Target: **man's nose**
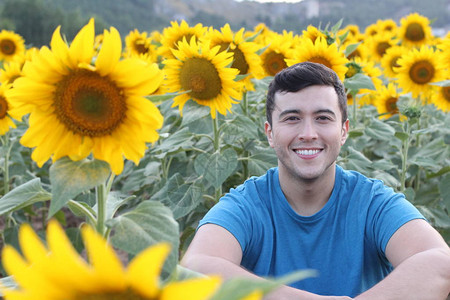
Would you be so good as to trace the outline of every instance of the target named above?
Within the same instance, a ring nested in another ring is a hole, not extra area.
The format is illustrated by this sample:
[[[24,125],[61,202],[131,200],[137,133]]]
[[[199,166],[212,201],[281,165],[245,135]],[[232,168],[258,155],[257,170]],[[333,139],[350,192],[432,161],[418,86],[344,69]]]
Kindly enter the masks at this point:
[[[301,124],[299,128],[298,138],[301,140],[313,140],[318,138],[316,137],[318,137],[316,128],[312,120],[304,120]]]

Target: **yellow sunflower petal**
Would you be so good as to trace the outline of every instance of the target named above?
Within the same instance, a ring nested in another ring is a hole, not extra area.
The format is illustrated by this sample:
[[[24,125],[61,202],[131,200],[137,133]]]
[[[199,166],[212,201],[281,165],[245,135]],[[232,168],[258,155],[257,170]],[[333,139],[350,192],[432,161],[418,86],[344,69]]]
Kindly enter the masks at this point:
[[[159,292],[159,278],[164,262],[170,251],[170,244],[162,243],[150,247],[143,251],[132,260],[128,267],[127,274],[127,281],[130,286],[144,296],[153,299]]]
[[[91,18],[88,23],[88,24],[83,27],[75,37],[69,48],[69,56],[73,64],[74,63],[83,63],[90,64],[92,58],[94,54],[94,46],[93,48],[95,35],[94,26],[94,20],[95,19]]]
[[[122,44],[119,32],[115,28],[111,28],[111,31],[109,32],[105,30],[104,35],[103,43],[96,60],[96,66],[98,71],[100,75],[105,76],[112,72],[120,58],[122,49]]]
[[[183,281],[170,283],[166,286],[164,288],[161,293],[160,300],[180,299],[189,300],[205,300],[210,298],[221,284],[221,279],[218,277],[211,277],[207,278],[199,278],[191,279]]]
[[[58,26],[54,32],[50,43],[51,48],[53,53],[55,53],[55,56],[59,58],[63,63],[64,64],[68,65],[69,63],[69,48],[62,38],[60,32],[60,30],[61,26]],[[75,66],[71,65],[69,66],[73,67]]]
[[[82,234],[90,264],[91,264],[96,277],[101,278],[103,287],[104,288],[110,291],[122,291],[126,289],[124,272],[120,261],[114,251],[102,237],[98,234],[89,226],[84,226],[82,229]]]
[[[36,262],[41,260],[47,256],[47,249],[43,244],[40,239],[29,224],[25,224],[20,227],[19,235],[19,239],[22,252],[27,261],[31,263]]]

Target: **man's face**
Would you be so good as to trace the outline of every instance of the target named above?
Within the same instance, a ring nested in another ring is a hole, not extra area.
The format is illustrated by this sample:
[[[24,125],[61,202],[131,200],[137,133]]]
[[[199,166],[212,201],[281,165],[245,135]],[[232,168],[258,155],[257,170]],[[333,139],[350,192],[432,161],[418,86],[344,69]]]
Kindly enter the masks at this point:
[[[346,141],[348,129],[348,120],[342,125],[342,115],[339,108],[337,95],[333,87],[327,86],[311,86],[294,93],[276,93],[275,98],[275,105],[272,115],[272,126],[266,121],[265,130],[270,145],[277,153],[280,177],[287,176],[291,179],[308,180],[314,180],[326,175],[334,174],[335,163],[341,147]]]

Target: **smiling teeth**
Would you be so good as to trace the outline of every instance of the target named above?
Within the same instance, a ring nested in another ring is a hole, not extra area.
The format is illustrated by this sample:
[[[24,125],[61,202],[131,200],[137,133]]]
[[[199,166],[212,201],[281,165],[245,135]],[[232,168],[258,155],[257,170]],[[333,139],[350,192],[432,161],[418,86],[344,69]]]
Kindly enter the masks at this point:
[[[296,154],[297,153],[301,155],[312,155],[316,154],[321,150],[296,150]]]

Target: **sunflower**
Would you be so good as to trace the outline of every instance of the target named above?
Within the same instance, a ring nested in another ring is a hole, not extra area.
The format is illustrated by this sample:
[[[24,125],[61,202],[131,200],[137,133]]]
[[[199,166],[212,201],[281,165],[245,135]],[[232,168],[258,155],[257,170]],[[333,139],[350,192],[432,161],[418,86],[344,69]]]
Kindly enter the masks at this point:
[[[294,52],[292,59],[287,59],[286,61],[289,66],[293,65],[300,62],[308,61],[316,63],[320,63],[335,71],[341,80],[344,80],[347,69],[346,64],[348,61],[343,52],[340,52],[337,47],[336,42],[328,46],[326,39],[318,37],[314,43],[309,39],[303,39],[297,47]]]
[[[23,55],[25,51],[25,46],[24,39],[18,34],[12,31],[2,30],[0,33],[0,61],[10,61],[14,59],[18,55]]]
[[[439,109],[446,113],[450,112],[450,86],[440,87],[442,86],[437,86],[433,87],[433,92],[430,101]]]
[[[391,117],[394,115],[400,113],[397,106],[397,102],[399,98],[399,94],[396,87],[393,83],[389,83],[387,86],[383,86],[379,89],[377,93],[373,104],[377,109],[378,113],[380,114],[380,118],[384,118],[386,119]]]
[[[201,23],[196,24],[194,27],[190,27],[186,21],[182,20],[180,24],[175,21],[171,21],[171,26],[163,29],[162,35],[160,41],[161,45],[158,49],[158,54],[166,58],[174,58],[173,54],[171,49],[176,49],[177,43],[181,41],[185,38],[187,40],[188,44],[193,36],[197,40],[201,39],[206,32],[208,27],[204,27]]]
[[[354,24],[351,24],[347,25],[338,31],[338,36],[341,36],[347,33],[348,32],[347,38],[355,37],[361,34],[360,30],[358,25]]]
[[[266,35],[267,44],[263,46],[267,47],[261,55],[261,63],[264,70],[266,76],[273,76],[283,69],[287,67],[286,59],[290,57],[290,53],[292,52],[294,44],[294,38],[274,32],[273,32]]]
[[[0,135],[4,135],[6,133],[11,129],[9,128],[16,128],[16,126],[12,119],[10,115],[10,110],[11,106],[5,92],[9,87],[9,85],[3,84],[1,84],[0,87]]]
[[[367,41],[367,49],[368,47],[370,53],[370,57],[376,61],[376,62],[380,62],[380,61],[385,54],[388,49],[397,44],[398,44],[398,40],[393,37],[391,33],[382,32],[370,37]]]
[[[413,49],[399,58],[397,62],[400,67],[396,68],[398,72],[398,83],[404,92],[412,92],[413,97],[417,97],[421,94],[426,98],[430,96],[431,88],[430,83],[443,80],[445,76],[443,69],[439,64],[439,61],[435,51],[431,47],[423,46],[419,49],[413,48]]]
[[[370,60],[366,60],[356,57],[346,64],[348,69],[345,76],[346,78],[350,78],[356,74],[361,73],[369,77],[372,81],[375,87],[375,90],[367,89],[360,89],[357,94],[358,96],[358,103],[360,106],[372,104],[376,94],[376,90],[380,89],[383,84],[381,79],[379,78],[382,74],[381,70],[377,67],[376,67],[374,62]],[[352,103],[348,105],[353,104],[353,97],[347,100]]]
[[[376,25],[378,24],[370,24],[365,28],[364,35],[368,38],[372,36],[374,36],[379,33],[381,29]]]
[[[11,61],[3,64],[2,68],[0,70],[0,83],[3,84],[12,84],[15,80],[23,75],[22,73],[22,69],[23,63],[16,61]]]
[[[217,277],[209,277],[190,279],[183,281],[175,281],[162,285],[159,276],[164,262],[170,250],[170,246],[165,243],[156,244],[142,251],[124,268],[120,260],[111,246],[89,226],[84,225],[81,231],[89,262],[83,259],[72,246],[63,229],[56,221],[52,220],[48,223],[47,234],[47,248],[29,225],[25,224],[20,227],[19,240],[23,256],[9,244],[5,246],[2,253],[2,261],[7,272],[13,276],[18,286],[17,290],[2,289],[6,300],[33,300],[37,299],[56,300],[85,300],[89,299],[158,300],[182,299],[199,300],[208,299],[219,287],[221,280]]]
[[[377,20],[376,25],[379,29],[380,27],[380,32],[389,33],[393,36],[395,36],[397,33],[398,28],[397,24],[394,20],[390,19],[386,19],[382,20]]]
[[[450,69],[450,36],[441,41],[441,43],[437,46],[440,51],[441,49],[440,56],[440,62],[443,68],[445,68]]]
[[[79,32],[69,47],[63,40],[60,34],[60,26],[55,30],[51,42],[51,49],[43,47],[35,58],[25,64],[22,77],[15,80],[13,88],[9,90],[14,112],[21,116],[30,113],[29,128],[20,140],[25,147],[35,148],[31,157],[41,167],[49,158],[56,160],[65,156],[77,160],[87,157],[92,151],[93,157],[108,162],[113,172],[118,175],[123,169],[123,157],[130,159],[137,164],[144,154],[147,142],[154,142],[160,137],[156,131],[162,126],[163,118],[156,106],[144,97],[158,88],[164,77],[156,64],[149,65],[138,59],[120,59],[122,46],[119,32],[113,26],[110,31],[105,30],[103,44],[98,55],[94,60],[94,20],[92,19]]]
[[[319,29],[312,25],[308,25],[306,30],[303,30],[302,33],[302,37],[307,38],[308,38],[314,43],[318,37],[326,38],[326,35],[321,31]]]
[[[397,78],[398,74],[397,68],[399,67],[398,60],[400,57],[409,51],[409,49],[404,46],[395,45],[387,49],[385,54],[381,59],[380,64],[384,71],[384,74],[388,77],[393,78]]]
[[[136,29],[128,34],[125,39],[126,46],[125,51],[127,57],[137,56],[149,62],[156,62],[157,60],[156,46],[152,42],[151,38],[147,36],[149,34],[146,32],[140,32]]]
[[[220,46],[220,51],[228,51],[233,53],[233,62],[231,67],[239,70],[239,75],[249,75],[243,79],[244,86],[246,90],[254,90],[254,86],[250,79],[254,77],[259,79],[264,76],[264,72],[261,66],[261,60],[259,56],[256,52],[260,49],[259,45],[253,42],[248,42],[243,39],[244,27],[236,33],[232,32],[228,23],[220,31],[213,29],[205,37],[205,39],[209,39],[211,47]]]
[[[358,44],[357,48],[347,55],[347,59],[351,60],[357,57],[361,59],[367,59],[369,55],[369,50],[366,43],[362,42],[358,37],[348,37],[339,48],[342,49],[346,49],[351,45]]]
[[[408,47],[416,47],[421,46],[427,44],[432,37],[432,32],[429,19],[416,13],[414,13],[405,17],[400,20],[399,37],[402,41],[402,44]]]
[[[168,92],[186,91],[186,93],[176,96],[172,107],[179,106],[180,114],[186,102],[191,99],[201,105],[210,107],[211,115],[214,120],[216,116],[216,111],[223,115],[230,111],[232,105],[242,98],[242,83],[234,80],[239,73],[239,69],[228,67],[232,62],[233,53],[225,51],[220,52],[220,45],[210,49],[209,41],[200,43],[193,37],[189,44],[185,38],[178,45],[178,49],[173,51],[173,55],[177,58],[163,61],[165,65],[164,70],[166,77],[165,86]]]

